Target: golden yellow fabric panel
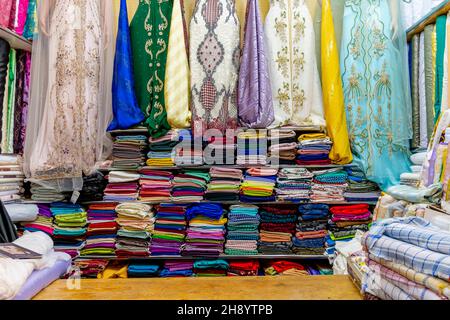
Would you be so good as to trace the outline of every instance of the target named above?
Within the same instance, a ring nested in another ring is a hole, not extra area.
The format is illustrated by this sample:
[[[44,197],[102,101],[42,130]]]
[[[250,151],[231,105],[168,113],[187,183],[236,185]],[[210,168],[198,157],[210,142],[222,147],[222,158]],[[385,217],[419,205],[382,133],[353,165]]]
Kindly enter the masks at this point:
[[[113,263],[109,265],[108,265],[106,269],[101,273],[100,272],[97,276],[98,279],[104,279],[123,278],[127,278],[128,276],[127,272],[128,268],[128,264],[118,263]]]
[[[334,163],[341,164],[349,164],[353,159],[351,151],[347,127],[342,80],[341,77],[338,48],[335,35],[331,5],[329,0],[322,0],[322,15],[321,38],[321,55],[324,108],[327,125],[327,132],[334,143],[330,154],[330,158]]]

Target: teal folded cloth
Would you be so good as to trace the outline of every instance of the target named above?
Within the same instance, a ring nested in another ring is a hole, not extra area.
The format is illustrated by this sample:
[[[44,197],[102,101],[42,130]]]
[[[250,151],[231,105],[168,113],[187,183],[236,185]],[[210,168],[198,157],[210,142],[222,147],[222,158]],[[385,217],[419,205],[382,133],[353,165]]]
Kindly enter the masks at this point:
[[[194,269],[222,269],[226,270],[230,267],[227,261],[220,259],[216,259],[218,260],[199,260],[194,262]]]

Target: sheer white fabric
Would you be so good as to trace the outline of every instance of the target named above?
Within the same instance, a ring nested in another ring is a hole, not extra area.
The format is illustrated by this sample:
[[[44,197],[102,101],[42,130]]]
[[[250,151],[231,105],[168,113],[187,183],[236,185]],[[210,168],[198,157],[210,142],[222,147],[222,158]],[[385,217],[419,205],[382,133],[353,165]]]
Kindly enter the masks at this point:
[[[38,2],[38,35],[33,43],[32,72],[30,106],[24,155],[24,170],[28,180],[59,191],[69,191],[80,190],[82,186],[82,174],[90,174],[93,170],[96,162],[105,159],[111,152],[111,142],[106,133],[107,127],[112,118],[111,89],[113,66],[113,11],[112,2],[107,0],[48,0]]]
[[[403,25],[405,29],[408,29],[429,13],[432,9],[441,4],[444,0],[405,0],[400,4],[402,5],[401,9],[403,14]]]

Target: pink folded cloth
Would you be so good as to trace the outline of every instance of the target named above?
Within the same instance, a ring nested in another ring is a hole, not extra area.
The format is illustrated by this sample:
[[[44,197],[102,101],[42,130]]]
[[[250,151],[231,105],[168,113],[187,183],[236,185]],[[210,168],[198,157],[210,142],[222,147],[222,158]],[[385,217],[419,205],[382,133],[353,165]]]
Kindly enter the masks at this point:
[[[250,168],[245,172],[248,174],[254,176],[273,176],[277,175],[278,171],[277,169],[265,168]]]
[[[333,215],[332,220],[333,222],[340,221],[361,221],[359,220],[364,221],[370,218],[371,215],[369,211],[368,213],[359,215],[352,215],[354,216],[348,215],[343,215],[337,214],[339,215]]]
[[[281,143],[283,144],[271,145],[273,146],[269,147],[269,151],[274,152],[279,151],[294,150],[297,148],[298,144],[296,143]]]

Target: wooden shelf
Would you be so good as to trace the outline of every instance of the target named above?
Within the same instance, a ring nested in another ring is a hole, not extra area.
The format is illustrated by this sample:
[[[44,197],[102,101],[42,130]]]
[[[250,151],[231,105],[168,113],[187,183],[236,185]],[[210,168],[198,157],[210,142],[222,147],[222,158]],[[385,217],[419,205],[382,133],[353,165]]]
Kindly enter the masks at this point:
[[[19,35],[12,31],[4,27],[0,27],[0,38],[1,38],[9,42],[9,43],[12,48],[26,51],[31,52],[32,50],[32,42]]]
[[[81,256],[73,259],[76,260],[103,259],[104,260],[122,260],[126,261],[131,260],[139,260],[143,261],[148,260],[200,260],[216,259],[239,260],[255,260],[259,259],[268,260],[286,259],[293,260],[328,260],[328,257],[325,255],[297,255],[293,254],[287,255],[268,255],[260,254],[258,255],[221,255],[216,257],[212,256],[170,256],[159,256],[137,257],[127,257],[105,256],[98,255],[86,256]]]
[[[419,34],[423,31],[424,31],[425,27],[436,22],[437,17],[447,14],[450,10],[450,0],[446,0],[434,9],[412,26],[406,31],[408,41],[411,40],[411,39],[414,35]]]
[[[188,205],[195,204],[208,203],[212,204],[233,205],[257,205],[261,206],[268,205],[289,205],[312,204],[342,205],[354,205],[361,204],[376,205],[378,202],[362,201],[349,202],[345,201],[331,201],[311,202],[307,201],[302,202],[286,201],[260,202],[242,202],[238,200],[236,201],[212,201],[207,200],[197,201],[137,201],[109,201],[103,200],[105,201],[80,202],[81,205],[99,204],[106,203],[136,203],[152,205],[163,204],[183,204]]]

